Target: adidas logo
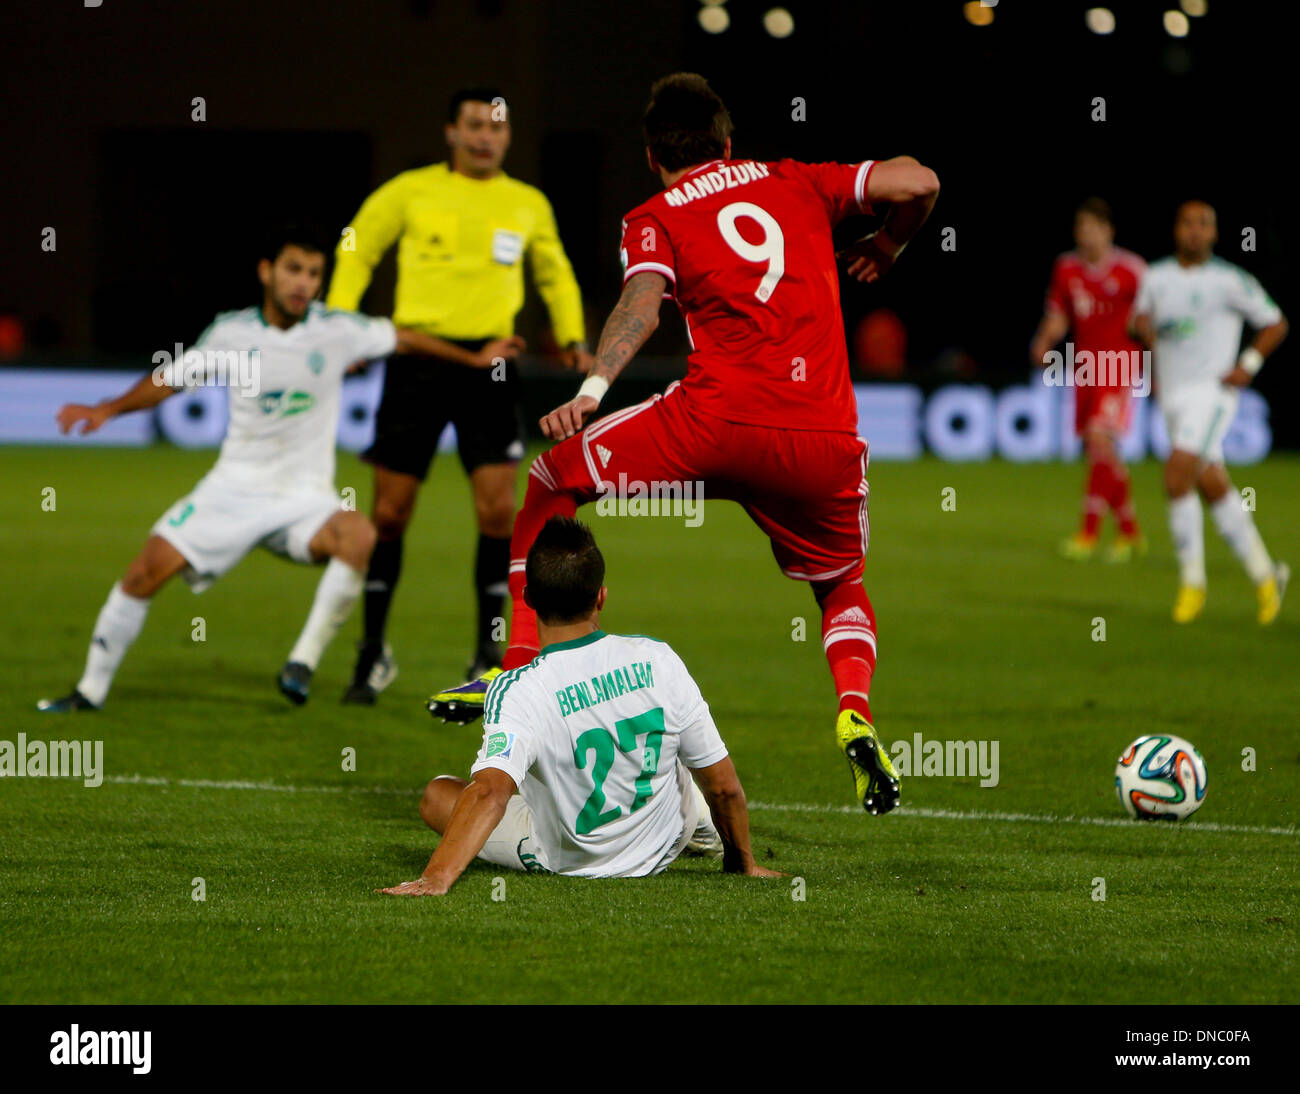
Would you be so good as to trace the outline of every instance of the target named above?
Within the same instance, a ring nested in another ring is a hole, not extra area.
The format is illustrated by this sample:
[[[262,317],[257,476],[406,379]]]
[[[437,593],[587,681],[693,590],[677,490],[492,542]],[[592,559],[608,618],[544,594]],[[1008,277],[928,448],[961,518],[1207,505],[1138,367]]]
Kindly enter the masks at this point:
[[[859,607],[854,606],[836,615],[831,621],[833,624],[837,624],[853,622],[869,624],[870,620],[866,612]]]
[[[602,468],[606,468],[612,455],[612,451],[600,444],[597,444],[596,447],[601,463]]]

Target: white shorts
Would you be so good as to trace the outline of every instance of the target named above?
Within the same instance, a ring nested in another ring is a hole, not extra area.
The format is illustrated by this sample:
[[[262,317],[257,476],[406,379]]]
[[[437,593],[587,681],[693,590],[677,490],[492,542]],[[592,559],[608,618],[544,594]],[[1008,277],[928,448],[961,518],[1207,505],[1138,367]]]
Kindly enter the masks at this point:
[[[162,537],[175,547],[189,564],[183,575],[195,593],[202,592],[233,567],[257,545],[297,562],[312,563],[308,544],[320,528],[341,506],[340,498],[332,493],[318,490],[289,494],[262,495],[243,487],[204,478],[191,493],[177,501],[154,525],[151,533]]]
[[[1240,399],[1240,390],[1215,381],[1159,394],[1160,402],[1172,448],[1197,455],[1202,463],[1220,465],[1224,462],[1223,443],[1235,417]]]
[[[510,799],[504,816],[489,836],[478,858],[505,868],[530,872],[548,872],[544,864],[545,856],[537,844],[531,811],[521,794],[516,793]],[[707,803],[687,768],[679,761],[677,766],[678,786],[681,793],[683,826],[681,835],[653,873],[662,871],[683,852],[693,836],[702,818],[711,819]]]

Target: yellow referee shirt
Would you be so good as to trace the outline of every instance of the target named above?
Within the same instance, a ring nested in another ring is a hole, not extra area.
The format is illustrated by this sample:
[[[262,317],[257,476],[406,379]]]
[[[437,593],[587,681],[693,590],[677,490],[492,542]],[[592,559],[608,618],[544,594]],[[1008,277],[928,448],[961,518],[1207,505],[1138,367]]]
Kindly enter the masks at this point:
[[[327,305],[355,312],[383,254],[398,241],[398,275],[393,322],[431,335],[462,340],[506,337],[514,333],[514,320],[524,301],[523,258],[527,253],[535,282],[549,312],[559,346],[586,340],[580,290],[560,242],[551,206],[540,190],[500,173],[485,181],[469,178],[441,163],[402,173],[374,191],[362,205],[336,251],[336,264],[327,299]]]

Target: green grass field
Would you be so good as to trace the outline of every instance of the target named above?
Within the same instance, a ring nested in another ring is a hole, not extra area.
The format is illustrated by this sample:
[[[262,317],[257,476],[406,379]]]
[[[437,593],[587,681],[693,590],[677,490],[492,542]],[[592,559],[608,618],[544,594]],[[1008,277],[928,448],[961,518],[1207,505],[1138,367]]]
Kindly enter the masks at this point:
[[[794,883],[723,877],[712,863],[688,861],[651,880],[597,882],[510,874],[503,901],[492,900],[496,868],[476,863],[446,899],[390,899],[371,890],[418,875],[436,840],[415,814],[418,791],[431,774],[467,772],[479,732],[432,722],[421,702],[432,687],[458,678],[471,645],[471,521],[467,486],[455,460],[442,460],[420,502],[391,626],[401,676],[372,711],[340,706],[359,621],[326,653],[308,706],[289,708],[272,681],[305,616],[319,572],[256,554],[201,598],[177,584],[162,592],[103,712],[66,721],[36,714],[35,699],[64,692],[79,675],[94,614],[156,517],[205,471],[213,455],[158,447],[147,451],[0,449],[0,551],[6,609],[0,622],[0,738],[102,738],[107,781],[91,790],[74,780],[17,778],[0,781],[0,1002],[1300,1002],[1297,968],[1298,601],[1266,632],[1255,626],[1253,591],[1207,521],[1210,600],[1202,620],[1180,630],[1167,618],[1176,582],[1155,464],[1135,468],[1136,499],[1153,551],[1127,569],[1059,561],[1054,543],[1071,530],[1081,472],[1077,466],[874,464],[867,586],[879,616],[880,656],[872,702],[882,737],[999,741],[1000,783],[984,789],[975,778],[914,777],[904,781],[904,809],[877,819],[853,810],[849,773],[833,742],[834,698],[808,589],[780,577],[761,535],[734,506],[711,502],[702,528],[671,519],[598,518],[588,510],[610,566],[606,630],[651,633],[679,650],[706,694],[750,796],[755,847],[763,863],[804,880],[806,900],[794,900]],[[1124,822],[1112,785],[1114,759],[1134,736],[1159,729],[1190,737],[1208,760],[1210,793],[1193,822],[1175,826]],[[1300,562],[1299,460],[1279,457],[1234,476],[1258,492],[1257,523],[1276,555]],[[369,500],[368,470],[343,456],[338,481]],[[57,488],[57,510],[41,510],[45,486]],[[807,619],[808,641],[791,641],[796,617]],[[940,510],[945,486],[956,488],[956,511]],[[206,642],[191,640],[194,617],[206,620]],[[356,749],[356,772],[342,770],[343,749]],[[1242,749],[1254,749],[1257,770],[1242,771]],[[200,876],[207,900],[190,898]]]

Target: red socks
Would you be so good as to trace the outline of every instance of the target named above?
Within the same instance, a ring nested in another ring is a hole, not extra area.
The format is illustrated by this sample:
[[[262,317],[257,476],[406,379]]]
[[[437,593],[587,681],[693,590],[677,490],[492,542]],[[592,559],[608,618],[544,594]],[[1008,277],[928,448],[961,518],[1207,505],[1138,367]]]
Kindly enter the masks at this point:
[[[1135,538],[1139,532],[1131,502],[1131,487],[1127,469],[1121,464],[1100,462],[1090,464],[1085,494],[1081,535],[1096,539],[1104,513],[1108,508],[1114,512],[1122,535]]]
[[[1102,519],[1109,505],[1108,499],[1113,477],[1109,463],[1090,463],[1083,507],[1083,518],[1080,532],[1082,536],[1092,539],[1097,537]]]
[[[1118,523],[1121,534],[1133,539],[1140,534],[1131,502],[1131,483],[1126,469],[1121,465],[1117,465],[1112,471],[1112,485],[1109,501]]]
[[[868,700],[872,676],[876,665],[876,620],[871,604],[860,581],[855,580],[838,584],[814,584],[814,592],[822,609],[822,642],[839,700],[839,712],[852,708],[870,722],[871,716]]]
[[[540,647],[535,613],[525,602],[522,592],[526,583],[525,566],[528,551],[546,521],[554,515],[573,516],[576,511],[576,500],[571,493],[556,493],[543,481],[551,476],[544,464],[542,473],[530,472],[524,504],[514,521],[510,552],[509,590],[512,600],[512,613],[508,648],[503,658],[503,669],[508,670],[528,664],[538,654]],[[534,468],[543,463],[544,456],[534,462]]]

